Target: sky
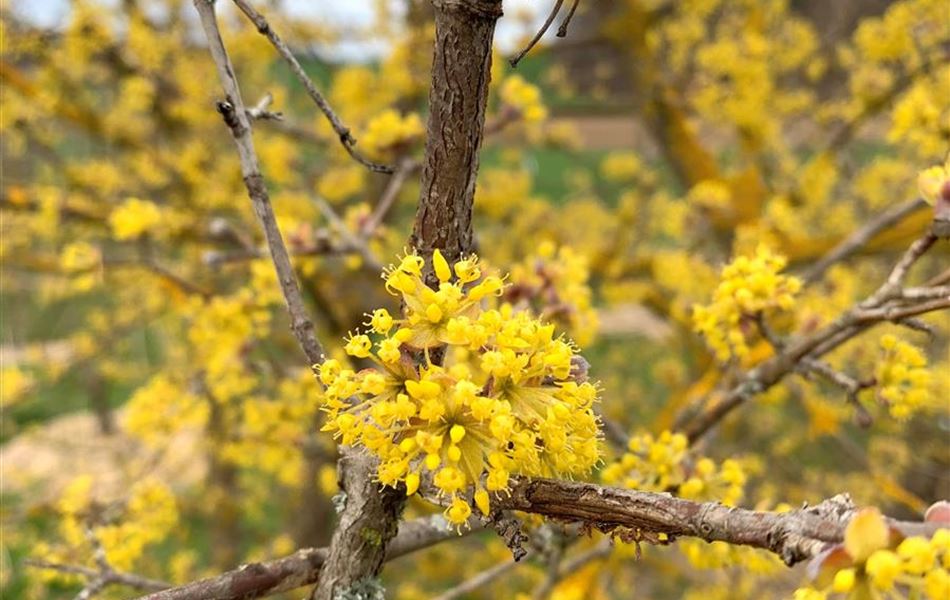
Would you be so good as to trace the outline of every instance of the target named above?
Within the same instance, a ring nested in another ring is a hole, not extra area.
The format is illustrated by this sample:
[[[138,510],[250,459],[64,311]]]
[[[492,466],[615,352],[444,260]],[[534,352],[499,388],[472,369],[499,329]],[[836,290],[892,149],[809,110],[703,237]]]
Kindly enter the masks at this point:
[[[317,20],[337,26],[362,27],[373,22],[373,0],[284,0],[283,5],[288,14],[302,18]],[[48,28],[55,27],[63,22],[68,14],[71,0],[7,0],[7,8],[17,15],[35,24]],[[343,43],[322,50],[328,60],[364,60],[372,58],[385,51],[385,47],[378,44],[354,43]],[[496,44],[505,54],[516,52],[519,42],[526,34],[523,20],[510,17],[500,19],[496,31]],[[553,0],[505,0],[504,9],[508,15],[532,14],[539,22],[552,4]],[[115,4],[118,0],[98,0],[105,4]],[[148,7],[148,0],[143,0],[142,5]]]

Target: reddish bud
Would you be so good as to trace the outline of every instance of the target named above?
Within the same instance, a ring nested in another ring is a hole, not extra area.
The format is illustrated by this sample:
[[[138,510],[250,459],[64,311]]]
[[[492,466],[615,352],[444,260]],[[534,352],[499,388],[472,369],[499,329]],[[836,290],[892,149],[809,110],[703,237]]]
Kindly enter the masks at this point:
[[[943,500],[936,502],[929,507],[926,512],[924,518],[924,522],[941,522],[950,523],[950,502]]]

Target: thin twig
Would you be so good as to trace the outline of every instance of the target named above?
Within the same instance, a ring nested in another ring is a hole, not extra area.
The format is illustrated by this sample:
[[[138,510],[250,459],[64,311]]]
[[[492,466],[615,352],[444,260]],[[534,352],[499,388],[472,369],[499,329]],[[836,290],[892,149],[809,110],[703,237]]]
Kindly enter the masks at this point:
[[[345,149],[353,159],[375,172],[386,173],[394,173],[392,166],[372,162],[355,149],[356,140],[352,135],[349,128],[345,126],[339,117],[316,87],[312,80],[306,73],[290,49],[271,27],[263,15],[256,10],[247,0],[232,0],[235,5],[254,23],[259,33],[266,37],[289,66],[298,80],[304,87],[310,97],[327,118]]]
[[[362,225],[360,232],[360,237],[369,238],[378,229],[393,206],[410,174],[421,167],[420,162],[406,158],[399,161],[395,172],[388,182],[373,212]]]
[[[107,584],[121,585],[135,589],[147,591],[167,589],[171,585],[163,581],[148,578],[134,574],[116,571],[110,568],[108,572],[104,573],[98,570],[82,566],[65,564],[39,559],[28,558],[24,560],[23,564],[30,567],[55,571],[68,574],[78,575],[90,580],[105,579]]]
[[[904,299],[913,300],[932,299],[950,296],[950,285],[927,287],[926,286],[905,288],[899,292],[899,298]]]
[[[871,415],[860,401],[858,395],[861,390],[873,387],[877,382],[873,379],[860,381],[842,372],[835,369],[827,363],[816,359],[806,358],[801,361],[802,366],[806,371],[816,373],[845,391],[847,400],[854,408],[856,412],[856,421],[860,426],[865,428],[870,426],[873,420]]]
[[[121,268],[125,267],[132,268],[140,268],[150,272],[170,283],[184,292],[188,294],[200,296],[207,299],[211,297],[213,293],[181,277],[150,259],[130,259],[110,257],[104,257],[102,263],[104,267]]]
[[[363,259],[369,268],[375,271],[382,271],[383,267],[382,263],[375,256],[369,248],[365,240],[352,233],[346,224],[336,213],[324,198],[317,196],[314,199],[325,218],[330,222],[331,227],[338,231],[347,246],[354,249]]]
[[[927,252],[938,239],[936,235],[929,231],[925,235],[914,242],[904,254],[892,270],[886,281],[874,294],[861,304],[861,308],[869,308],[878,306],[898,294],[900,286],[908,274],[911,268],[923,254]]]
[[[318,364],[323,361],[324,351],[314,332],[314,326],[301,295],[295,273],[280,231],[260,169],[252,138],[251,127],[234,74],[234,70],[223,43],[215,15],[213,3],[206,0],[194,0],[226,97],[225,101],[217,104],[237,146],[244,182],[258,218],[261,224],[291,320],[291,328],[310,364]]]
[[[801,278],[807,283],[815,282],[820,279],[831,266],[843,260],[868,243],[875,235],[927,206],[926,201],[921,198],[915,199],[893,207],[877,216],[842,241],[806,270]]]
[[[564,0],[556,0],[555,4],[542,26],[528,44],[514,57],[509,60],[510,66],[516,67],[523,58],[539,41],[550,27],[561,8]]]
[[[573,0],[572,5],[567,15],[562,22],[556,34],[557,37],[563,38],[567,36],[568,31],[568,27],[578,7],[580,0]]]
[[[454,600],[491,583],[506,574],[515,567],[524,563],[511,560],[507,560],[482,571],[469,579],[465,581],[437,596],[432,600]]]
[[[939,274],[935,276],[929,280],[923,285],[926,287],[931,287],[945,284],[950,283],[950,267]]]
[[[262,120],[283,121],[283,114],[280,112],[273,112],[268,110],[268,107],[273,103],[273,96],[269,91],[255,106],[247,109],[247,114],[251,119]]]

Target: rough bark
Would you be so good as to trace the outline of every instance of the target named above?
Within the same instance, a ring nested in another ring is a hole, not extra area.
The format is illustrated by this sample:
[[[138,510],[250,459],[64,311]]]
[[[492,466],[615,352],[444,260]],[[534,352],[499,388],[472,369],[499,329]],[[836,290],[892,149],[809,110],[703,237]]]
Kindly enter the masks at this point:
[[[288,556],[273,560],[251,563],[221,574],[173,588],[166,589],[144,596],[139,600],[244,600],[277,594],[315,583],[318,579],[328,555],[328,548],[303,548]],[[401,523],[397,536],[392,541],[386,553],[386,560],[391,560],[451,539],[460,539],[459,535],[440,514]],[[471,529],[461,531],[463,535],[481,531],[480,526],[474,520],[470,521]],[[134,586],[142,589],[167,587],[161,582],[153,582],[148,585]]]
[[[319,582],[309,597],[313,600],[333,600],[357,588],[366,588],[368,582],[378,575],[386,556],[388,544],[397,532],[399,518],[405,502],[405,492],[391,487],[384,487],[375,482],[376,461],[366,455],[350,449],[344,449],[339,462],[341,497],[343,505],[339,522],[334,532]]]
[[[516,478],[511,483],[510,496],[503,492],[492,500],[496,510],[520,510],[564,521],[577,522],[627,539],[664,543],[658,534],[665,534],[670,542],[679,536],[762,548],[776,553],[790,564],[811,558],[831,545],[841,543],[848,523],[855,513],[855,507],[846,495],[835,496],[816,505],[782,513],[767,512],[727,507],[715,502],[695,502],[666,494],[547,479]],[[214,577],[144,596],[143,600],[243,600],[271,595],[309,584],[329,575],[328,549],[310,548],[277,560],[250,564]],[[391,560],[408,553],[460,537],[439,514],[401,524],[397,535],[385,553],[385,560]],[[932,536],[937,529],[949,527],[946,522],[907,522],[888,518],[888,524],[905,536]],[[482,530],[474,515],[462,535]],[[374,535],[355,535],[364,540]],[[348,525],[349,532],[359,532]]]
[[[435,47],[429,96],[429,113],[425,154],[419,203],[410,245],[425,256],[438,247],[450,261],[473,250],[472,211],[479,160],[478,154],[482,140],[491,67],[492,41],[496,20],[501,14],[501,0],[434,0],[436,31]]]
[[[847,495],[838,495],[815,506],[781,513],[765,512],[725,506],[715,502],[694,502],[669,495],[584,483],[544,479],[518,478],[511,484],[511,495],[499,494],[492,505],[499,510],[519,510],[565,521],[577,521],[598,529],[635,540],[658,541],[657,534],[665,534],[669,540],[682,536],[766,549],[778,555],[789,565],[811,558],[829,546],[843,541],[845,529],[855,512],[855,507]],[[946,523],[911,523],[889,520],[891,525],[905,535],[931,535],[939,528],[946,528]]]

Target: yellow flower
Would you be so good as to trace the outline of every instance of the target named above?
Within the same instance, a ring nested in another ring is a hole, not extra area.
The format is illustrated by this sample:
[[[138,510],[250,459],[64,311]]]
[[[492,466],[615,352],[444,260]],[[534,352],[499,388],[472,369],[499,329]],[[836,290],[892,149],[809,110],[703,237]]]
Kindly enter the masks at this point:
[[[950,178],[950,167],[933,166],[920,172],[918,176],[918,186],[922,197],[931,205],[935,204],[941,189]]]
[[[887,547],[889,540],[889,531],[886,523],[878,508],[869,507],[860,510],[851,520],[845,530],[844,546],[850,557],[857,563],[865,561],[871,554],[880,549]]]
[[[603,177],[609,181],[624,182],[633,180],[641,170],[642,166],[638,157],[635,153],[626,151],[609,153],[600,164],[600,171]]]
[[[903,540],[897,549],[897,555],[904,560],[904,571],[917,575],[921,575],[934,567],[935,554],[928,540],[915,536]]]
[[[421,136],[424,131],[424,127],[418,114],[412,113],[405,115],[400,115],[396,110],[386,109],[375,116],[367,124],[365,130],[359,138],[359,143],[369,155],[379,157],[398,144],[408,143]]]
[[[918,412],[931,406],[932,401],[930,388],[932,380],[931,372],[928,368],[926,355],[916,346],[898,339],[894,335],[886,334],[879,341],[883,356],[875,368],[878,398],[888,407],[890,415],[899,420],[905,420]]]
[[[835,575],[832,586],[833,591],[837,593],[849,593],[854,587],[856,578],[854,569],[849,568],[838,571]]]
[[[503,103],[517,110],[524,120],[530,124],[544,120],[547,116],[547,108],[543,105],[540,91],[538,87],[527,82],[520,75],[512,75],[502,82],[499,94]]]
[[[869,556],[865,565],[865,569],[869,576],[874,587],[883,590],[890,590],[893,586],[896,579],[902,571],[900,558],[895,553],[888,550],[877,550]]]
[[[362,192],[365,185],[365,168],[359,165],[348,165],[343,167],[335,167],[328,170],[317,182],[316,192],[330,202],[338,202]]]
[[[158,206],[149,201],[134,198],[130,198],[113,210],[109,217],[109,222],[114,239],[123,241],[137,238],[155,228],[162,220],[162,214]]]

